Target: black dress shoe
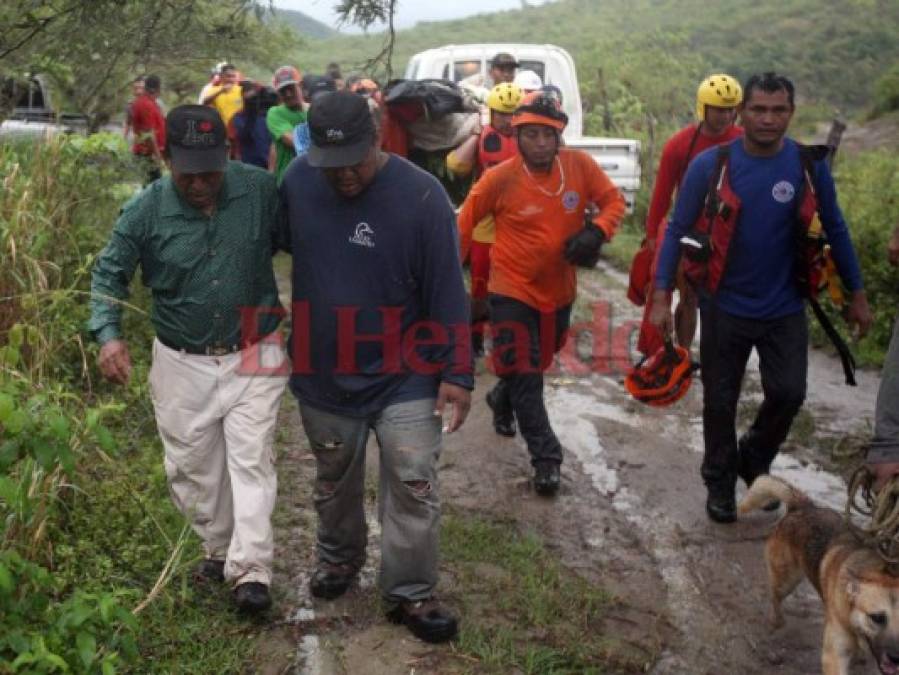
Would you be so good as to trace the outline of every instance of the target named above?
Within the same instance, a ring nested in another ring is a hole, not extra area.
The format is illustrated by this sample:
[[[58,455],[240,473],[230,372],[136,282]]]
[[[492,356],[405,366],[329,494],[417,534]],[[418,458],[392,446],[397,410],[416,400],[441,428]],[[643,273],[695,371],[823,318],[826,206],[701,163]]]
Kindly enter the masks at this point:
[[[737,519],[735,494],[733,486],[727,487],[709,486],[706,507],[708,517],[715,522],[720,523],[734,523]]]
[[[356,577],[358,570],[355,566],[348,564],[341,564],[319,563],[314,572],[310,582],[310,590],[313,596],[317,598],[329,600],[335,599],[346,593],[348,589]]]
[[[220,583],[224,582],[224,569],[225,563],[223,560],[209,559],[204,559],[194,568],[193,575],[195,581],[199,583],[204,583],[210,581]]]
[[[235,590],[235,601],[237,606],[240,611],[248,613],[260,613],[270,608],[272,603],[267,585],[259,582],[247,582],[237,586]]]
[[[553,496],[560,490],[560,467],[559,463],[552,461],[540,461],[535,464],[534,487],[537,494],[544,496]]]
[[[402,602],[387,613],[387,617],[391,622],[405,625],[417,638],[430,643],[440,643],[454,639],[458,633],[458,619],[432,597],[426,601]]]
[[[496,433],[503,436],[512,437],[516,436],[516,425],[514,415],[511,411],[506,411],[498,410],[498,404],[494,390],[490,390],[486,396],[486,401],[488,405],[493,413],[493,425]]]

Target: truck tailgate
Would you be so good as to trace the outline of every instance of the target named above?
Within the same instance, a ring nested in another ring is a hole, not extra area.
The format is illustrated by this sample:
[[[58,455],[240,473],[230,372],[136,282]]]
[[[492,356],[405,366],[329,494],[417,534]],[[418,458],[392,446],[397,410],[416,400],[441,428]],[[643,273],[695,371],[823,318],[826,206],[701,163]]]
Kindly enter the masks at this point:
[[[626,199],[629,213],[633,210],[635,197],[640,185],[641,172],[639,159],[640,143],[636,140],[593,137],[581,137],[566,140],[567,147],[583,150],[590,154],[605,172],[616,186],[620,188]]]

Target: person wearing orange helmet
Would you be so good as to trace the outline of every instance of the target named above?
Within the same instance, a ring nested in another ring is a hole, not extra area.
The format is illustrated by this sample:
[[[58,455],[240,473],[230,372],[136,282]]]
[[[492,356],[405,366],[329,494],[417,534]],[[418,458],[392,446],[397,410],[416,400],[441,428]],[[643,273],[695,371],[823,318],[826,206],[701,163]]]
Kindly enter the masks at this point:
[[[742,99],[742,88],[737,80],[727,74],[716,74],[705,78],[698,87],[696,101],[696,122],[675,133],[665,144],[660,161],[646,223],[646,236],[643,249],[636,255],[635,266],[639,260],[652,261],[652,269],[647,265],[641,286],[651,285],[651,271],[657,264],[657,243],[664,238],[666,220],[674,195],[681,183],[691,160],[705,150],[724,143],[728,143],[742,135],[743,129],[735,124],[737,107]],[[694,338],[697,322],[697,296],[679,273],[677,284],[679,299],[675,312],[675,335],[679,345],[689,350]],[[648,320],[652,308],[651,295],[645,287],[639,293],[645,308],[637,348],[648,357],[656,352],[663,346],[663,337]]]
[[[492,268],[488,286],[490,314],[494,327],[493,363],[500,380],[487,397],[497,434],[515,436],[517,423],[526,442],[534,471],[534,486],[538,494],[551,496],[559,492],[562,447],[551,426],[543,398],[543,373],[564,343],[576,290],[576,266],[593,267],[597,262],[602,245],[613,236],[627,208],[622,194],[587,152],[562,146],[561,135],[568,120],[557,101],[539,91],[524,98],[511,119],[521,154],[487,171],[472,189],[462,207],[459,222],[463,259],[470,249],[475,226],[489,214],[495,219],[495,241],[492,251]],[[588,207],[596,207],[598,214],[585,223],[584,214]]]
[[[489,168],[517,155],[518,149],[512,126],[513,114],[521,101],[523,93],[517,85],[504,82],[494,86],[488,95],[486,102],[490,113],[490,123],[471,136],[446,156],[446,165],[449,172],[457,176],[468,176],[474,171],[478,178]],[[490,269],[490,251],[495,237],[493,217],[488,216],[474,229],[470,255],[471,290],[472,347],[476,357],[484,354],[483,342],[488,314],[487,301],[487,287]]]

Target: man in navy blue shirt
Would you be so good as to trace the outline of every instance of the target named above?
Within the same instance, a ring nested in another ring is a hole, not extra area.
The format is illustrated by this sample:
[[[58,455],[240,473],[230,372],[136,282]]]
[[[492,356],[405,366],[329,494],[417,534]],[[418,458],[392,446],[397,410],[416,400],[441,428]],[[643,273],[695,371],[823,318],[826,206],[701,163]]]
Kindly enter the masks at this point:
[[[708,490],[707,513],[714,522],[735,521],[735,486],[738,475],[749,485],[759,475],[767,473],[805,398],[807,373],[807,327],[803,294],[797,279],[797,211],[806,184],[798,144],[785,136],[794,111],[794,85],[783,76],[767,73],[750,77],[744,88],[744,99],[739,108],[745,136],[730,143],[728,161],[719,177],[718,149],[703,152],[690,164],[665,236],[657,270],[651,322],[667,336],[671,330],[670,295],[683,238],[700,218],[711,182],[726,184],[739,200],[738,208],[728,216],[734,225],[727,248],[712,247],[708,273],[717,279],[715,287],[700,287],[702,381],[704,386],[703,421],[705,451],[701,471]],[[823,160],[813,164],[812,181],[820,218],[840,275],[850,294],[847,320],[864,334],[872,322],[854,249],[837,201],[833,179]],[[750,429],[737,441],[735,425],[736,410],[746,365],[753,347],[757,350],[764,400]],[[726,195],[719,186],[716,195]]]
[[[308,117],[311,143],[307,154],[291,163],[280,187],[288,222],[286,245],[293,253],[293,374],[290,381],[317,464],[315,503],[319,518],[316,569],[309,584],[314,597],[332,599],[345,593],[364,562],[367,537],[364,512],[364,459],[369,430],[374,430],[380,447],[379,513],[382,527],[380,587],[392,621],[405,624],[417,637],[433,643],[452,639],[458,632],[458,620],[433,597],[437,577],[439,505],[436,470],[443,432],[455,432],[467,415],[473,383],[467,295],[463,283],[455,218],[449,198],[437,180],[403,159],[380,151],[367,98],[348,92],[332,92],[315,98]],[[440,416],[448,404],[453,412],[444,427]]]

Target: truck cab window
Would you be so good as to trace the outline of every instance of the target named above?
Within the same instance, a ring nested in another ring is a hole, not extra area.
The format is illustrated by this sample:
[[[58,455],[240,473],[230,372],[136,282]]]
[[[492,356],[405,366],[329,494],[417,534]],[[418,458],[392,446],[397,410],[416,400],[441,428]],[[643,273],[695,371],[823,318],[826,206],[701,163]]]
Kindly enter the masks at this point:
[[[458,61],[453,64],[454,66],[453,81],[458,82],[463,79],[477,73],[481,72],[481,60],[468,60],[466,61]]]

